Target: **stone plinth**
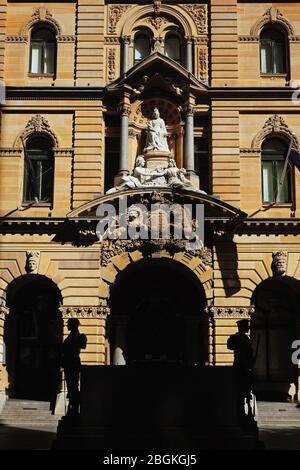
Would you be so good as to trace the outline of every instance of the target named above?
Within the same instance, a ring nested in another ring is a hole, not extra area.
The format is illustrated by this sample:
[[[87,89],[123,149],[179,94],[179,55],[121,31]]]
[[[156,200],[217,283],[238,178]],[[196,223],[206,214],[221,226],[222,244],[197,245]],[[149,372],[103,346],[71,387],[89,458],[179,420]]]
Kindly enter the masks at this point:
[[[146,167],[152,170],[156,168],[157,167],[161,167],[165,168],[168,167],[168,160],[171,155],[172,154],[168,151],[155,150],[144,153],[144,157],[146,162]]]
[[[67,449],[182,449],[225,449],[254,448],[256,440],[253,436],[244,436],[237,422],[234,374],[232,367],[193,367],[154,363],[125,366],[106,367],[102,366],[82,366],[81,383],[81,416],[75,428],[62,423],[59,428],[56,448]]]

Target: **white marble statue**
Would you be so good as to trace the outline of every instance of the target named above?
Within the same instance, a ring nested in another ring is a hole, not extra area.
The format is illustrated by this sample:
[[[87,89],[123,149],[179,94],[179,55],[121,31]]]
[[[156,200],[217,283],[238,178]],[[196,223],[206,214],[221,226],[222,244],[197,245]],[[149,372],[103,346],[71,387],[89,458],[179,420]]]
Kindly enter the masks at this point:
[[[204,191],[196,189],[192,184],[186,177],[186,171],[184,168],[180,169],[178,168],[174,159],[173,158],[169,158],[168,168],[164,170],[164,175],[167,181],[167,186],[174,190],[178,189],[195,191],[203,194],[207,194]]]
[[[168,152],[170,151],[168,146],[167,139],[168,134],[167,131],[164,120],[160,116],[159,110],[156,107],[153,112],[153,119],[148,121],[147,130],[147,135],[146,146],[144,150],[145,153],[152,151],[161,151]]]
[[[164,170],[160,170],[158,169],[152,170],[145,168],[145,160],[143,156],[138,156],[136,160],[135,167],[132,175],[126,175],[121,177],[121,184],[109,190],[108,190],[106,194],[111,194],[122,190],[139,188],[141,187],[148,186],[151,181],[156,178],[164,176]]]

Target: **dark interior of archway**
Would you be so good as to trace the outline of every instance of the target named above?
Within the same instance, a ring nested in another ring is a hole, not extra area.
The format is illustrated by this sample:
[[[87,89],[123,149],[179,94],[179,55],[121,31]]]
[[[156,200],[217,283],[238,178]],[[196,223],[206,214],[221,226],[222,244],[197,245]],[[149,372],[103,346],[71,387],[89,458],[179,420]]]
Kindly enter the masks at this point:
[[[208,324],[204,319],[205,295],[204,290],[200,282],[192,272],[177,262],[166,260],[152,260],[135,263],[118,275],[111,293],[111,318],[112,326],[111,344],[113,344],[113,329],[114,317],[124,315],[128,317],[126,332],[126,342],[125,351],[127,364],[142,363],[155,363],[184,364],[196,363],[203,366],[208,359]],[[190,340],[195,344],[189,344]]]
[[[299,314],[300,290],[295,279],[284,276],[285,277],[265,281],[256,289],[252,301],[255,306],[255,312],[252,317],[251,322],[251,338],[255,353],[256,360],[254,369],[256,388],[256,394],[259,399],[278,400],[287,400],[291,383],[294,384],[297,389],[298,375],[297,365],[292,363],[292,344],[297,338],[296,318]]]
[[[50,401],[54,404],[60,383],[60,356],[63,337],[63,323],[59,307],[61,296],[59,289],[52,281],[45,277],[37,275],[28,275],[18,279],[8,288],[8,301],[11,312],[6,321],[5,326],[6,360],[9,379],[9,396],[16,398]]]

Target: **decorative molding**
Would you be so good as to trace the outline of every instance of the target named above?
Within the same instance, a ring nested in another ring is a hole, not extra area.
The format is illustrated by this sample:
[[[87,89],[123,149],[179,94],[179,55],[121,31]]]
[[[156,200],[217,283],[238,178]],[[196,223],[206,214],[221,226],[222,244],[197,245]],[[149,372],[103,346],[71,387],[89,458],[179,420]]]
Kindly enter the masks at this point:
[[[26,36],[16,35],[14,36],[6,36],[5,40],[6,42],[21,43],[27,43],[28,41],[28,37]]]
[[[168,23],[168,19],[164,17],[160,16],[155,16],[157,17],[150,17],[145,20],[149,23],[158,31],[166,24]]]
[[[300,42],[300,36],[292,36],[289,38],[291,42]]]
[[[69,149],[57,148],[53,150],[54,156],[56,158],[61,157],[65,157],[72,158],[74,153],[74,149]]]
[[[219,318],[228,318],[233,319],[231,318],[238,319],[243,318],[250,319],[252,314],[256,311],[255,310],[254,306],[246,307],[224,307],[210,306],[205,309],[209,316],[214,319]]]
[[[203,37],[198,37],[194,38],[194,43],[195,45],[199,45],[208,44],[209,40],[210,39],[206,36],[201,36]]]
[[[0,318],[1,320],[5,320],[7,315],[9,314],[10,310],[10,309],[3,305],[1,305],[0,308]]]
[[[172,256],[177,253],[184,252],[190,256],[198,258],[208,267],[212,267],[212,253],[210,249],[206,247],[198,250],[187,250],[185,240],[177,240],[169,239],[171,240],[158,239],[156,240],[106,240],[101,243],[100,259],[101,267],[106,267],[110,262],[111,258],[122,254],[139,250],[145,258],[149,258],[155,253],[165,250]]]
[[[290,140],[292,139],[297,147],[299,147],[298,141],[297,137],[293,135],[293,134],[290,130],[282,117],[276,114],[267,119],[263,127],[254,138],[252,142],[251,147],[256,149],[258,148],[260,149],[263,142],[265,138],[269,135],[276,134],[280,134],[286,137]]]
[[[116,71],[116,50],[113,48],[109,48],[107,51],[107,66],[108,64],[107,71],[107,78],[109,82],[113,81],[115,79]]]
[[[85,307],[67,306],[69,307],[60,306],[59,310],[62,314],[63,319],[74,318],[101,318],[105,319],[107,315],[108,315],[110,310],[109,307],[105,306],[101,306],[95,307],[93,306],[89,307]]]
[[[113,37],[105,36],[104,39],[104,44],[107,45],[119,45],[120,43],[120,38],[118,37]]]
[[[119,108],[119,110],[121,114],[121,116],[125,116],[129,117],[131,112],[131,106],[128,104],[122,103]]]
[[[156,14],[160,14],[160,12],[162,0],[153,0],[153,5],[154,13]]]
[[[108,16],[108,30],[109,34],[115,34],[117,25],[122,16],[132,5],[119,5],[115,4],[117,5],[109,5]]]
[[[76,36],[74,35],[61,35],[57,36],[57,42],[60,43],[68,42],[69,43],[75,43],[76,41]]]
[[[195,23],[197,28],[198,34],[203,34],[207,33],[207,6],[205,5],[191,4],[183,4],[182,7],[183,8],[190,14],[193,19]]]
[[[208,74],[207,63],[208,65],[207,56],[207,50],[203,48],[202,47],[199,51],[199,76],[200,80],[206,83],[208,78]]]
[[[22,149],[16,148],[0,148],[0,157],[21,157],[22,155]]]
[[[252,42],[257,43],[259,42],[259,38],[258,36],[242,35],[243,36],[239,36],[238,39],[239,42]]]
[[[44,23],[46,22],[52,26],[56,32],[57,36],[62,36],[62,30],[60,25],[59,24],[53,17],[49,10],[43,6],[43,7],[38,8],[33,14],[29,20],[23,27],[20,33],[21,36],[28,36],[30,29],[36,24],[41,22]]]
[[[24,140],[28,138],[31,134],[45,134],[47,135],[53,140],[55,148],[59,147],[58,139],[51,129],[49,123],[46,118],[38,114],[38,115],[33,116],[28,122],[23,132],[18,136],[17,141],[17,142],[21,140],[23,138]]]
[[[295,32],[294,28],[287,18],[285,18],[278,8],[272,6],[262,15],[252,27],[250,31],[250,36],[254,37],[258,37],[263,26],[269,23],[277,23],[285,28],[289,36],[289,38],[295,36]]]
[[[261,148],[240,148],[240,155],[241,157],[245,156],[250,157],[260,157]]]

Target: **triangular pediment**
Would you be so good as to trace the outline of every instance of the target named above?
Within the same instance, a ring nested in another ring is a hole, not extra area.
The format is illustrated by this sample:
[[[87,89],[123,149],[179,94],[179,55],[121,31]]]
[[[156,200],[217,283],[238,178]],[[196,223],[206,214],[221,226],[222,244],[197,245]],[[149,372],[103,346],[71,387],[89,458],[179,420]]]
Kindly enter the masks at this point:
[[[113,91],[117,90],[121,87],[126,86],[134,87],[136,83],[140,81],[142,77],[148,77],[150,81],[152,76],[156,76],[167,77],[174,80],[174,83],[180,83],[186,86],[188,86],[199,92],[207,92],[208,86],[196,78],[193,74],[189,72],[181,65],[159,52],[155,52],[135,65],[119,78],[110,84],[107,88],[108,91]]]

